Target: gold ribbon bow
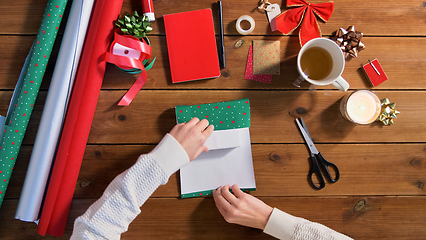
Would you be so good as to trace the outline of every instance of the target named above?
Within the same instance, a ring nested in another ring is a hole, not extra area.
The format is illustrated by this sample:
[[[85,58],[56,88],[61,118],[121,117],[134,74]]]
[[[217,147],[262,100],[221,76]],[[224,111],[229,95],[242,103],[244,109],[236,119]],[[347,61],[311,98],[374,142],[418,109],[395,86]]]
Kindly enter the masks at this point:
[[[400,113],[400,112],[395,109],[396,103],[390,103],[389,99],[387,98],[385,98],[381,100],[381,113],[378,118],[378,120],[382,122],[385,125],[389,125],[394,124],[394,119],[398,117],[396,115]]]

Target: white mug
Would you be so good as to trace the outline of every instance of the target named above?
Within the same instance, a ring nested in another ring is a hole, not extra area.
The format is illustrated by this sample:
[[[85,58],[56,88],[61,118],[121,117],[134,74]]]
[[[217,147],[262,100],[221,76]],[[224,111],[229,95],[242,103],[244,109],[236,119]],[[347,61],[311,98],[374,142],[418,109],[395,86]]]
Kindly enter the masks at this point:
[[[314,38],[303,45],[298,55],[297,62],[297,69],[302,79],[307,81],[312,84],[322,86],[326,85],[331,84],[335,87],[341,91],[345,91],[349,89],[349,84],[345,79],[341,77],[345,66],[345,59],[342,51],[338,45],[333,41],[329,39],[323,38]],[[303,71],[301,64],[301,59],[304,53],[309,49],[315,47],[319,47],[323,49],[330,54],[332,61],[332,67],[330,73],[326,76],[320,80],[316,80],[309,78],[308,74]]]

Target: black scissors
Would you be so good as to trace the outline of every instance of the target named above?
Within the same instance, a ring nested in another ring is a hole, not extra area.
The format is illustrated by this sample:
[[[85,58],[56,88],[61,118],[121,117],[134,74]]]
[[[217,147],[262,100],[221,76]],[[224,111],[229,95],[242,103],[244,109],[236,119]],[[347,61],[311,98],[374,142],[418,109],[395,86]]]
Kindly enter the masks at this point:
[[[324,159],[324,158],[321,154],[317,149],[314,144],[303,120],[301,116],[295,120],[299,129],[300,130],[305,141],[309,149],[310,153],[310,157],[312,162],[312,166],[308,175],[308,179],[316,189],[321,189],[325,187],[325,182],[320,169],[319,162],[327,174],[330,181],[334,183],[338,181],[340,176],[339,170],[336,165]],[[333,168],[334,171],[336,175],[335,179],[329,172],[329,167]],[[315,173],[317,178],[319,182],[319,187],[313,180],[313,176]]]

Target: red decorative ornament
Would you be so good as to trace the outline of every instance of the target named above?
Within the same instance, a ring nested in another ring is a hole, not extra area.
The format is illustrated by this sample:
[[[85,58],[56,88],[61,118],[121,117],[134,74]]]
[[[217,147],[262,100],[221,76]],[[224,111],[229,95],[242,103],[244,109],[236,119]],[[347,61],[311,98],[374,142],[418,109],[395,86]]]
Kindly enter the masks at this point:
[[[278,16],[276,18],[277,29],[286,35],[290,34],[293,31],[300,26],[299,37],[299,42],[302,47],[305,43],[314,38],[321,37],[321,33],[316,17],[317,16],[325,22],[329,20],[333,12],[334,8],[334,2],[328,2],[316,4],[310,3],[304,0],[287,0],[287,7],[297,7],[284,12]]]

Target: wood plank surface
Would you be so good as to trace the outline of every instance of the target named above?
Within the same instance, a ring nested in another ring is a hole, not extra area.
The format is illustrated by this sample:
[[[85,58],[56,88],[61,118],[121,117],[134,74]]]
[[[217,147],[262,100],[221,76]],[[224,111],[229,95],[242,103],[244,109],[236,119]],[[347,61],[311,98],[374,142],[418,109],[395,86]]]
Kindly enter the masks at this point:
[[[304,142],[294,124],[295,117],[303,116],[311,134],[317,143],[399,142],[426,142],[426,123],[423,119],[426,106],[419,99],[425,98],[426,91],[412,91],[408,93],[397,91],[381,91],[377,94],[382,98],[386,97],[397,103],[397,108],[401,112],[396,120],[397,124],[386,127],[378,122],[368,125],[356,125],[343,118],[339,111],[340,98],[345,94],[339,91],[317,91],[313,93],[306,91],[174,91],[172,95],[167,91],[141,91],[129,107],[122,108],[115,105],[124,92],[118,91],[102,91],[94,119],[88,143],[157,143],[175,124],[174,105],[188,105],[249,98],[251,107],[251,126],[250,130],[252,143],[299,143]],[[385,133],[387,138],[382,138]],[[134,134],[135,130],[139,134]]]
[[[176,84],[171,83],[163,15],[172,13],[209,8],[213,10],[213,20],[217,31],[216,1],[206,0],[189,1],[153,0],[157,20],[152,24],[153,30],[149,35],[156,62],[148,74],[147,83],[129,107],[119,107],[115,105],[137,78],[108,64],[80,173],[65,233],[62,237],[38,236],[36,224],[17,221],[14,217],[36,134],[72,0],[70,0],[58,36],[14,171],[0,211],[0,239],[69,239],[74,221],[99,197],[115,176],[133,165],[140,154],[149,152],[175,124],[174,106],[198,104],[249,98],[251,103],[251,136],[253,159],[257,190],[250,193],[269,204],[294,215],[318,222],[356,239],[424,239],[426,235],[426,187],[426,107],[424,103],[426,96],[426,66],[424,54],[426,43],[426,5],[424,1],[356,0],[336,0],[333,14],[328,22],[318,21],[323,37],[329,37],[338,29],[353,25],[364,34],[362,41],[366,46],[357,58],[347,59],[343,76],[350,84],[350,92],[359,89],[373,89],[381,99],[386,97],[397,103],[396,108],[400,113],[393,126],[383,126],[377,122],[366,126],[353,124],[343,118],[339,111],[340,99],[346,94],[328,86],[313,88],[305,81],[298,89],[291,84],[299,77],[296,68],[296,58],[300,48],[297,30],[288,36],[271,31],[265,13],[256,10],[257,0],[223,0],[223,13],[227,67],[221,70],[220,78]],[[121,239],[274,239],[258,230],[226,223],[216,208],[212,197],[181,199],[178,171],[141,207],[142,214],[136,218]],[[5,115],[20,71],[37,32],[47,0],[17,0],[0,2],[0,115]],[[253,40],[261,39],[281,41],[281,75],[273,77],[271,85],[243,79],[248,50]],[[312,188],[307,179],[310,164],[307,148],[293,120],[299,116],[303,117],[314,141],[324,157],[339,167],[341,179],[336,183],[327,182],[325,188],[319,191]],[[375,58],[379,60],[389,79],[377,87],[372,88],[361,68],[368,60]],[[237,18],[245,14],[251,15],[256,21],[255,31],[247,36],[241,36],[234,30]],[[121,14],[141,9],[141,0],[124,0]],[[277,1],[283,11],[287,10],[286,1]],[[242,47],[236,48],[235,41],[244,40]],[[314,0],[308,2],[319,3],[325,0]]]
[[[426,19],[426,9],[422,0],[398,1],[381,0],[377,1],[361,0],[340,0],[335,2],[335,10],[329,21],[325,23],[320,20],[318,21],[323,34],[328,35],[342,27],[346,28],[351,25],[355,25],[359,30],[369,36],[373,35],[384,36],[426,36],[426,27],[424,23]],[[38,1],[18,0],[14,1],[2,1],[0,8],[0,12],[4,13],[0,19],[1,28],[0,34],[36,34],[47,0]],[[225,34],[230,35],[236,35],[238,34],[235,28],[235,22],[241,15],[248,14],[254,18],[256,25],[253,35],[265,35],[280,34],[271,32],[266,15],[262,12],[257,11],[257,1],[246,0],[242,0],[237,2],[229,1],[223,1],[223,17]],[[161,17],[165,14],[209,8],[216,12],[215,1],[206,0],[188,1],[155,0],[154,3],[155,12],[157,20],[153,24],[153,30],[150,34],[159,34],[164,35],[164,23]],[[123,4],[122,13],[125,11],[132,12],[136,9],[140,11],[141,5],[141,1],[124,0]],[[281,7],[282,12],[286,10],[285,1],[276,1]],[[313,0],[312,3],[320,3],[325,1],[317,0]],[[212,15],[216,24],[217,19],[215,14]]]
[[[357,125],[350,122],[341,116],[339,108],[340,100],[345,93],[337,91],[196,91],[174,90],[172,95],[170,91],[161,91],[143,90],[136,97],[130,106],[124,108],[116,105],[120,98],[124,95],[125,91],[101,91],[88,142],[92,144],[107,143],[125,144],[130,143],[158,143],[161,139],[175,124],[175,116],[174,109],[175,105],[189,105],[249,98],[251,106],[251,126],[250,130],[252,143],[302,143],[303,141],[293,120],[299,116],[303,116],[311,134],[317,143],[359,143],[366,142],[371,143],[386,142],[411,143],[426,142],[426,124],[424,117],[426,106],[420,99],[426,98],[426,91],[376,91],[381,98],[387,97],[393,102],[397,103],[396,107],[401,113],[394,122],[398,123],[391,126],[383,126],[379,121],[369,125]],[[45,92],[41,92],[36,106],[36,110],[32,116],[24,143],[29,144],[34,142],[38,124],[41,114]],[[8,100],[11,96],[11,92],[0,92],[0,113],[5,115],[8,105]]]
[[[309,183],[307,177],[310,166],[309,156],[307,148],[304,144],[257,144],[252,146],[253,160],[257,190],[251,193],[256,196],[335,196],[358,195],[407,195],[426,195],[426,189],[424,185],[426,181],[426,144],[317,144],[318,148],[326,159],[336,164],[339,168],[341,176],[339,181],[333,185],[328,181],[325,188],[319,191],[315,190]],[[105,189],[115,176],[132,166],[136,161],[140,154],[147,153],[152,150],[155,146],[139,145],[89,145],[86,150],[76,187],[75,198],[99,198]],[[15,199],[19,197],[32,147],[27,146],[23,148],[19,156],[17,164],[13,173],[11,183],[5,197],[9,199]],[[169,182],[155,191],[154,197],[180,197],[180,191],[179,172],[170,177]]]
[[[414,197],[353,196],[345,197],[260,197],[264,202],[270,205],[284,210],[291,214],[315,221],[348,235],[356,239],[424,239],[426,232],[424,225],[426,210],[426,198],[418,196]],[[187,199],[161,198],[151,198],[141,207],[142,213],[131,224],[128,231],[122,235],[122,240],[136,239],[274,239],[258,230],[226,223],[216,208],[211,197]],[[75,199],[73,202],[64,237],[57,237],[47,236],[42,238],[36,234],[36,224],[21,222],[13,218],[18,200],[6,200],[0,211],[0,230],[3,240],[26,239],[69,239],[72,231],[72,225],[76,217],[84,213],[94,199]]]
[[[253,40],[261,39],[261,37],[249,36],[235,36],[225,37],[226,46],[226,58],[227,68],[221,70],[221,77],[215,79],[175,84],[172,85],[168,59],[166,40],[164,36],[151,36],[150,40],[153,47],[153,54],[157,59],[152,69],[148,71],[148,80],[142,89],[282,89],[299,90],[291,84],[299,77],[296,68],[297,53],[300,49],[297,37],[278,36],[268,37],[268,40],[281,41],[281,63],[280,76],[273,76],[272,84],[266,84],[244,79],[244,75],[248,49]],[[426,75],[426,65],[422,51],[418,47],[426,45],[426,38],[409,37],[405,38],[389,37],[364,37],[363,42],[367,45],[366,49],[360,52],[358,58],[354,58],[347,61],[343,76],[349,83],[351,89],[370,88],[370,83],[361,67],[371,59],[378,58],[389,79],[374,89],[414,89],[422,90],[426,89],[426,85],[422,84],[422,76]],[[6,89],[13,90],[20,73],[23,63],[34,39],[34,36],[0,36],[0,57],[0,66],[1,64],[0,75],[0,89]],[[111,64],[108,64],[102,89],[129,89],[138,76],[129,74],[121,71]],[[60,45],[60,36],[54,48],[41,89],[47,89],[54,68],[56,56]],[[242,47],[236,49],[234,45],[239,39],[243,39],[244,43]],[[311,85],[306,82],[301,84],[301,89],[308,89]],[[317,88],[321,89],[334,89],[331,85]],[[398,45],[398,51],[391,50]]]

